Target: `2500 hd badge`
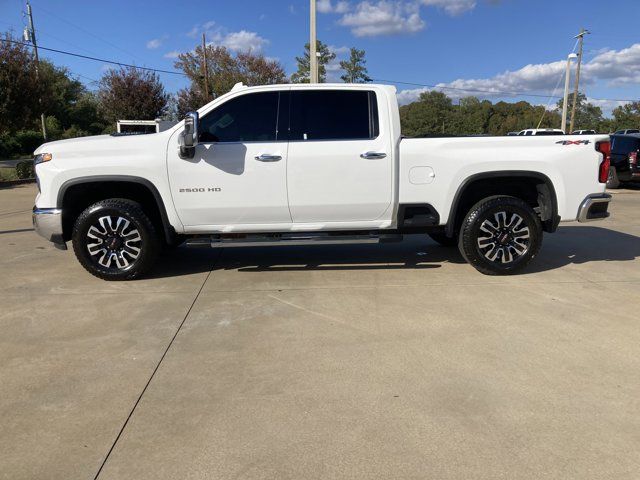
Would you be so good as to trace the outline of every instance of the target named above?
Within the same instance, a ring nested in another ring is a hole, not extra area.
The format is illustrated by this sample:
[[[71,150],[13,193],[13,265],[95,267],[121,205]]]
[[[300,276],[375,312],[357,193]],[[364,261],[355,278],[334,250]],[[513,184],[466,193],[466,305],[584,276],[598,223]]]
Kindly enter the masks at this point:
[[[217,187],[209,187],[207,188],[201,187],[199,188],[180,188],[179,191],[181,193],[195,193],[214,192],[221,192],[221,188]]]

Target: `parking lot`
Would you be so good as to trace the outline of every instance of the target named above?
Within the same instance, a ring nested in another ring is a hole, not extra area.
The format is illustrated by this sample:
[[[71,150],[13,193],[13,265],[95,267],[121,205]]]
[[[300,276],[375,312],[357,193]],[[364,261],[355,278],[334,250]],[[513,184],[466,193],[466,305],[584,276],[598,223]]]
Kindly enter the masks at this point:
[[[108,283],[92,277],[79,266],[71,250],[60,252],[32,231],[30,214],[36,186],[24,185],[0,190],[0,267],[2,283],[0,318],[0,479],[302,479],[323,478],[537,479],[640,478],[640,294],[640,189],[615,192],[611,219],[602,222],[563,225],[556,234],[546,236],[540,255],[523,275],[487,278],[464,263],[456,250],[440,247],[424,236],[412,236],[400,244],[209,250],[180,248],[165,255],[151,278],[125,283]]]

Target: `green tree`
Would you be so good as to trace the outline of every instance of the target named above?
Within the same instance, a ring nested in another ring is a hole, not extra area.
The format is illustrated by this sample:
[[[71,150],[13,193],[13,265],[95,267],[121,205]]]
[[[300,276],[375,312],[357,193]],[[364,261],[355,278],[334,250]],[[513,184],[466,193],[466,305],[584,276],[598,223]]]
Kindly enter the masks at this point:
[[[613,119],[611,127],[613,131],[620,129],[640,128],[640,101],[636,101],[618,107],[613,110]]]
[[[10,43],[17,40],[8,31],[0,41],[0,133],[7,133],[26,128],[33,128],[37,117],[39,116],[38,97],[40,86],[35,77],[35,66],[32,54],[28,48],[23,45]]]
[[[447,133],[447,125],[451,120],[453,109],[452,101],[448,96],[441,92],[437,91],[429,91],[421,94],[418,101],[411,103],[400,108],[401,121],[404,134],[410,136],[420,136],[435,135]]]
[[[306,42],[304,54],[302,57],[296,57],[297,67],[297,71],[291,75],[291,83],[310,83],[310,44]],[[319,40],[317,40],[316,49],[318,60],[318,77],[320,84],[326,81],[326,65],[336,58],[336,54],[329,49],[328,46]]]
[[[340,68],[345,71],[341,78],[345,83],[363,83],[372,81],[368,75],[368,71],[366,66],[365,51],[356,49],[352,47],[350,50],[350,56],[349,60],[344,60],[339,62]]]
[[[101,79],[98,94],[100,109],[105,118],[112,126],[119,119],[129,119],[152,120],[161,116],[165,113],[169,97],[165,92],[164,88],[157,74],[151,72],[129,67],[130,68],[111,69],[106,72]]]
[[[212,99],[228,92],[236,83],[241,82],[248,86],[282,83],[286,82],[286,75],[283,67],[278,61],[268,59],[262,55],[249,52],[242,52],[235,55],[226,48],[220,46],[206,45],[206,51],[208,75],[206,81],[210,97],[205,99],[205,82],[203,64],[203,51],[202,46],[198,46],[194,51],[180,54],[174,66],[184,72],[191,82],[190,86],[179,91],[176,100],[176,111],[179,116],[183,116],[186,112],[197,109]]]
[[[590,129],[601,130],[602,126],[605,121],[601,108],[592,104],[587,101],[585,94],[579,92],[578,94],[575,114],[574,127],[575,130],[584,129]],[[563,105],[563,99],[560,99],[557,103],[557,113],[561,116]],[[572,97],[570,97],[568,104],[568,118],[569,118],[573,102],[572,101]]]
[[[501,101],[495,104],[487,100],[480,100],[475,97],[469,97],[461,98],[458,105],[454,105],[450,98],[443,93],[435,91],[422,93],[418,101],[402,106],[400,112],[403,134],[410,136],[447,135],[504,135],[510,131],[517,131],[527,128],[533,128],[540,122],[542,128],[557,127],[560,123],[560,116],[555,112],[549,112],[542,106],[534,106],[524,101],[513,103]]]

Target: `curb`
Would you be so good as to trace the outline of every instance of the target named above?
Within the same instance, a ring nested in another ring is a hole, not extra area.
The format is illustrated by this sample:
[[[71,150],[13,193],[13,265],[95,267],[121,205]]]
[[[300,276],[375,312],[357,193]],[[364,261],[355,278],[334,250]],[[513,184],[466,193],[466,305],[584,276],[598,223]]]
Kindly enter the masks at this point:
[[[35,178],[30,178],[28,179],[24,179],[5,181],[0,181],[0,189],[5,188],[12,186],[24,184],[34,183],[36,182]]]

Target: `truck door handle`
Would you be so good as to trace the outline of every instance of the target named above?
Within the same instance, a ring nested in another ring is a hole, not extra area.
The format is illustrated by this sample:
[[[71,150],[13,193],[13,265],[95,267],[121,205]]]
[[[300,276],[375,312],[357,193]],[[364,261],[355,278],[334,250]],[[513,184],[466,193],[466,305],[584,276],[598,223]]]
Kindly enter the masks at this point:
[[[279,155],[266,154],[262,154],[258,156],[255,156],[255,160],[261,161],[264,162],[273,162],[281,160],[282,157]]]
[[[382,159],[386,157],[386,153],[382,152],[376,152],[371,151],[360,154],[362,155],[359,156],[364,159]]]

